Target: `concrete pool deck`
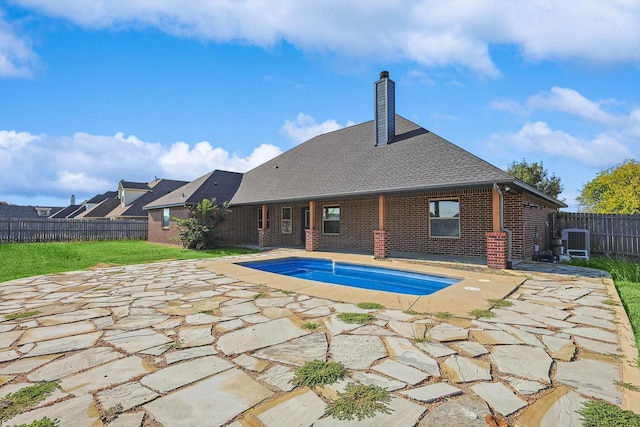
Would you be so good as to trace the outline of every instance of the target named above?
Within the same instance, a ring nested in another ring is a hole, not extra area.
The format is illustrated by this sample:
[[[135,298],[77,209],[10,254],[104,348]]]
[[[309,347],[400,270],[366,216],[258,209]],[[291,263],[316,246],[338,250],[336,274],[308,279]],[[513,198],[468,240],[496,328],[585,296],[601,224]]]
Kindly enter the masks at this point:
[[[56,390],[36,408],[5,420],[3,425],[18,425],[47,417],[60,420],[60,426],[153,427],[190,426],[273,427],[304,426],[387,426],[401,427],[447,425],[487,426],[484,417],[490,413],[517,427],[580,425],[578,411],[587,400],[603,400],[627,408],[640,409],[640,394],[619,384],[640,385],[630,326],[616,295],[611,280],[568,269],[557,275],[551,265],[529,265],[528,271],[466,271],[464,266],[392,260],[381,265],[463,276],[488,288],[504,276],[512,278],[497,286],[512,305],[491,310],[494,317],[474,319],[460,308],[451,319],[416,313],[419,301],[383,300],[384,310],[363,310],[354,303],[373,301],[373,294],[337,295],[335,287],[316,289],[315,285],[270,283],[233,267],[234,262],[274,256],[264,253],[216,260],[175,261],[45,275],[3,282],[0,289],[0,398],[39,381],[56,381]],[[380,385],[391,392],[390,412],[360,421],[341,421],[325,415],[326,406],[349,382]],[[295,387],[290,382],[297,368],[314,359],[341,361],[349,370],[348,379],[330,386],[314,389]],[[376,319],[365,325],[343,323],[339,313],[368,312]],[[487,294],[474,293],[469,306],[483,308]],[[432,302],[428,312],[447,311],[447,296],[440,306]],[[278,256],[296,255],[296,251],[279,251]],[[12,318],[9,313],[23,313],[25,317]],[[362,260],[359,256],[344,258],[354,262]],[[305,323],[318,325],[316,329],[304,328]],[[332,257],[337,255],[320,253],[313,256]],[[404,312],[405,303],[415,311]]]

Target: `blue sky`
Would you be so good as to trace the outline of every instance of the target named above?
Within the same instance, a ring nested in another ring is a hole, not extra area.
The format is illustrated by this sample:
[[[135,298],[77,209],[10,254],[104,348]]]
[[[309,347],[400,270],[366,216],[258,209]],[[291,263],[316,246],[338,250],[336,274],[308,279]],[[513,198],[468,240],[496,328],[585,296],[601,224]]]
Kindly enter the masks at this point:
[[[72,193],[80,201],[117,187],[119,180],[149,182],[156,177],[192,180],[216,168],[244,172],[320,133],[373,119],[373,84],[384,69],[396,83],[396,112],[504,170],[514,161],[542,162],[549,173],[560,177],[565,191],[560,195],[574,212],[579,209],[575,199],[584,185],[602,171],[630,158],[640,159],[640,0],[584,1],[482,1],[310,0],[200,1],[170,2],[155,0],[0,0],[0,200],[15,204],[66,206]]]

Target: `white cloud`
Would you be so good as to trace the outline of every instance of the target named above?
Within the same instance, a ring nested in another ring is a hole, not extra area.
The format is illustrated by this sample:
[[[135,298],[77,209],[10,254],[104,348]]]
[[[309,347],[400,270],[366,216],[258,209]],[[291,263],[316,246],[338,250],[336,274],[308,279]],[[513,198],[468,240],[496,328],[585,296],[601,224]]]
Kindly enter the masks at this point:
[[[239,172],[245,172],[282,153],[279,148],[270,144],[261,144],[247,157],[242,157],[236,154],[231,154],[226,150],[218,147],[214,147],[207,141],[196,143],[192,150],[187,143],[183,142],[174,143],[167,152],[158,158],[158,163],[163,171],[174,177],[189,175],[194,178],[215,169]]]
[[[3,10],[0,8],[0,77],[31,77],[33,69],[37,61],[37,56],[32,50],[27,40],[18,35],[15,27],[5,21]]]
[[[282,0],[275,2],[260,0],[174,2],[158,0],[15,0],[16,4],[90,28],[122,30],[132,28],[153,27],[172,35],[222,43],[230,42],[269,47],[285,41],[310,54],[337,56],[343,61],[384,63],[409,61],[424,67],[453,67],[471,70],[483,76],[496,77],[501,74],[491,56],[491,47],[506,45],[519,47],[527,60],[566,59],[598,64],[640,64],[640,2],[629,0],[574,2],[563,0],[542,0],[522,2],[494,0],[457,2],[434,0],[403,1],[333,0],[312,1]]]
[[[69,194],[76,194],[79,199],[115,189],[120,179],[147,183],[157,177],[190,181],[214,169],[244,172],[282,153],[278,147],[268,144],[262,144],[246,157],[213,146],[207,141],[198,142],[192,146],[184,142],[177,142],[167,149],[158,143],[143,141],[134,135],[126,136],[120,132],[112,136],[95,135],[79,132],[69,136],[36,135],[26,132],[0,130],[0,195],[20,195],[23,199],[37,196],[56,197],[68,200]]]
[[[603,168],[620,162],[631,155],[630,150],[623,144],[611,135],[601,134],[589,140],[578,138],[560,130],[552,130],[546,122],[538,121],[536,122],[528,122],[516,133],[504,133],[491,135],[493,142],[504,147],[513,144],[518,148],[526,152],[562,157],[575,160],[587,166]]]
[[[287,137],[292,140],[295,144],[299,144],[308,140],[318,135],[341,129],[345,127],[334,120],[327,120],[319,124],[316,122],[315,118],[303,113],[299,113],[295,120],[286,120],[284,125],[281,127],[280,132]],[[345,126],[353,126],[355,123],[349,120]]]
[[[574,115],[589,121],[605,125],[612,126],[616,125],[620,123],[620,119],[602,109],[599,103],[589,100],[573,89],[554,86],[550,91],[534,95],[527,102],[530,107],[534,108],[554,111],[558,111]]]

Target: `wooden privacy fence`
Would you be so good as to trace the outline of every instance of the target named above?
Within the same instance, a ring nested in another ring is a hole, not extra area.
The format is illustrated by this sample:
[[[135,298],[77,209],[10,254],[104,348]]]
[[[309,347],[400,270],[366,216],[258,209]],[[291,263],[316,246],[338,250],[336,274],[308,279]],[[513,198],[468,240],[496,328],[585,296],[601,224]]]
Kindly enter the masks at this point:
[[[113,240],[123,240],[127,239],[138,240],[147,239],[148,227],[147,221],[135,220],[114,220],[96,219],[90,220],[66,219],[30,218],[21,219],[0,217],[0,243],[17,242],[41,242],[64,241]]]
[[[590,245],[591,253],[596,253],[615,256],[640,256],[640,215],[600,214],[559,212],[551,214],[552,229],[559,235],[563,229],[572,228],[588,229],[590,235]]]

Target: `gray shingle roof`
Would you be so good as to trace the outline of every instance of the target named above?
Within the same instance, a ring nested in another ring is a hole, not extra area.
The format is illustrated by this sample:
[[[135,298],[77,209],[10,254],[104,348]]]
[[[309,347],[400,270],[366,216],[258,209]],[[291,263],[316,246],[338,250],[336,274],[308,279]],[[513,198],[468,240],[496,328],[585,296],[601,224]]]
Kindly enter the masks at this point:
[[[141,196],[125,209],[117,216],[126,217],[147,217],[147,212],[143,210],[144,206],[168,194],[186,184],[187,184],[187,181],[177,180],[161,179],[156,182],[152,183],[152,187],[148,187],[152,190]]]
[[[242,173],[215,170],[193,181],[188,183],[166,195],[144,206],[144,210],[169,207],[173,207],[198,204],[204,199],[216,198],[218,202],[230,201],[240,184],[242,177]]]
[[[120,182],[121,187],[127,189],[135,189],[146,190],[150,190],[151,188],[148,183],[138,182],[134,182],[122,180]]]
[[[368,122],[318,136],[245,173],[240,186],[232,200],[233,204],[249,204],[391,193],[482,186],[497,183],[513,183],[515,178],[500,169],[444,139],[396,114],[396,136],[390,145],[375,147],[374,121]]]
[[[27,206],[5,205],[0,205],[0,217],[11,218],[48,218],[45,216],[38,216],[37,206]],[[40,208],[50,209],[49,215],[55,214],[57,212],[63,209],[62,207],[42,207]]]

